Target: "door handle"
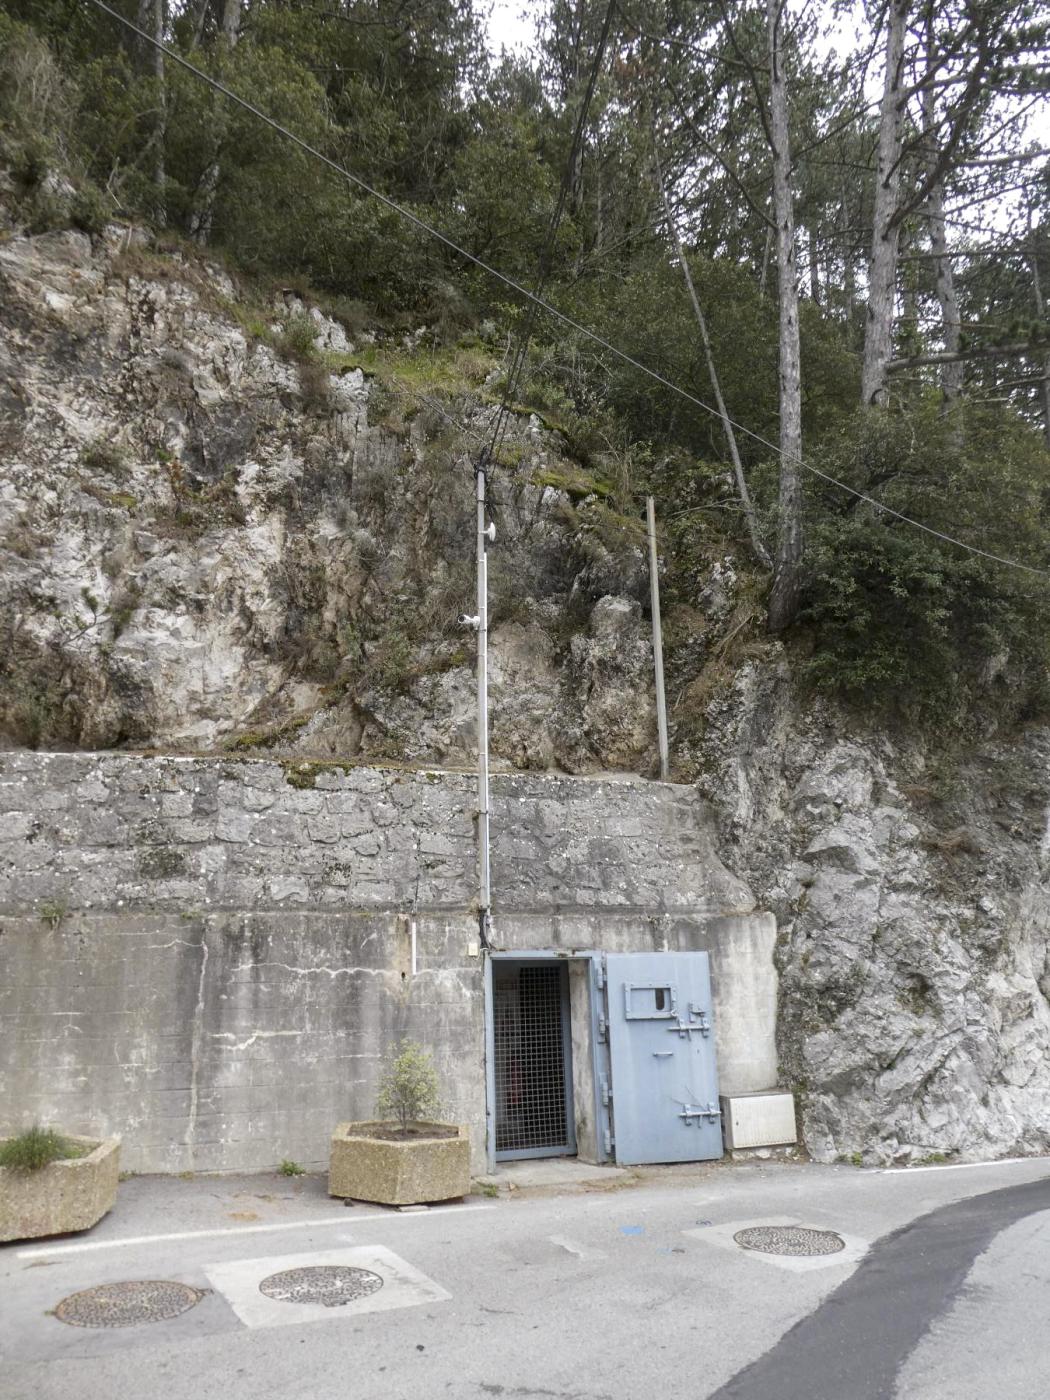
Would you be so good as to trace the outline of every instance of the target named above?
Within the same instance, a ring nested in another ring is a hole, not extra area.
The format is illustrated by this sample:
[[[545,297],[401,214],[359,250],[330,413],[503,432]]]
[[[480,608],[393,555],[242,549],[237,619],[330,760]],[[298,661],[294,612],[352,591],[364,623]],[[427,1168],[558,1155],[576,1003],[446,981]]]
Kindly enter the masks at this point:
[[[673,1056],[674,1051],[652,1051],[653,1057],[660,1058],[670,1057]]]

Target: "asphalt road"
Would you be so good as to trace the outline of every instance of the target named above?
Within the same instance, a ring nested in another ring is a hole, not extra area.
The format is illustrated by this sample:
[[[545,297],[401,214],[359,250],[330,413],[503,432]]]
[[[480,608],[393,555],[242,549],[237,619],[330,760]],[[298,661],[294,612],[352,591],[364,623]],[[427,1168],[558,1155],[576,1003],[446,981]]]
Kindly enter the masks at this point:
[[[709,1166],[663,1174],[625,1190],[533,1199],[472,1199],[466,1204],[403,1214],[330,1201],[319,1179],[290,1183],[276,1177],[131,1180],[123,1185],[117,1210],[86,1237],[0,1249],[0,1395],[5,1400],[212,1400],[376,1400],[492,1397],[519,1400],[644,1400],[660,1395],[752,1400],[1043,1400],[1050,1395],[1050,1160],[888,1173],[808,1166]],[[65,1325],[52,1312],[63,1298],[96,1285],[135,1279],[167,1279],[201,1289],[200,1303],[171,1320],[100,1330]],[[258,1284],[275,1273],[319,1265],[366,1269],[384,1282],[371,1293],[336,1308],[271,1299]],[[743,1251],[732,1237],[745,1226],[794,1222],[835,1231],[846,1241],[841,1252],[808,1261]]]

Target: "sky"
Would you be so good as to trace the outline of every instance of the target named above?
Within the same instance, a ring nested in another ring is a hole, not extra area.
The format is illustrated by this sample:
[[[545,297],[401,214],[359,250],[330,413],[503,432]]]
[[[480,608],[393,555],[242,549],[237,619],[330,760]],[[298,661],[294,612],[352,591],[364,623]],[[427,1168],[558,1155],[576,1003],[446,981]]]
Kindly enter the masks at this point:
[[[488,32],[491,51],[498,54],[501,48],[520,51],[529,49],[534,41],[536,24],[535,17],[542,9],[542,0],[489,0]],[[825,33],[817,41],[818,50],[824,55],[834,50],[844,57],[857,45],[864,23],[860,0],[853,0],[852,4],[833,10],[828,4],[828,21]],[[1024,142],[1036,141],[1042,146],[1050,146],[1050,101],[1031,112],[1025,123]],[[1016,201],[1007,197],[1001,207],[985,210],[984,217],[992,227],[1005,228],[1017,214]],[[876,103],[879,97],[880,75],[877,63],[868,74],[869,89],[865,95]]]
[[[539,0],[490,0],[488,26],[491,48],[497,54],[502,46],[512,50],[527,49],[532,43],[535,32],[535,16],[541,7]],[[826,42],[829,49],[833,43],[841,50],[848,50],[856,41],[859,20],[848,12],[836,17],[832,32]]]
[[[491,47],[497,54],[502,47],[513,50],[527,49],[534,39],[536,6],[527,4],[527,0],[491,0],[491,5],[488,26]]]

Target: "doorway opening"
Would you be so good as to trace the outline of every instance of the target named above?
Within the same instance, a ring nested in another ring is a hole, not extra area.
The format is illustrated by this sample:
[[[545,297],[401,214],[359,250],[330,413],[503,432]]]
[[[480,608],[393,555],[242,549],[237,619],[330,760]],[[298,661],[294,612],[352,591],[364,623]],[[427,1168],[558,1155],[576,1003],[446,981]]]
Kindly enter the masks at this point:
[[[496,1161],[570,1155],[577,1152],[573,1104],[572,1044],[568,973],[563,961],[533,959],[518,961],[500,958],[492,963],[492,991],[495,1110],[495,1153]]]

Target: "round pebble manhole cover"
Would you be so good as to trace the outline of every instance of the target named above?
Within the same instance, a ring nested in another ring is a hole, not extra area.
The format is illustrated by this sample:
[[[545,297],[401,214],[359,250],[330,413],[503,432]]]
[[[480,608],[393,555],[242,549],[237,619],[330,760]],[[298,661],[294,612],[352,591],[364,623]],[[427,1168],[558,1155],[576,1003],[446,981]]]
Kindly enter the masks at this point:
[[[743,1248],[755,1251],[784,1256],[815,1256],[835,1254],[845,1249],[845,1243],[839,1235],[831,1231],[794,1226],[758,1226],[744,1229],[734,1234],[734,1240]]]
[[[196,1305],[202,1299],[203,1291],[177,1282],[150,1280],[119,1282],[97,1286],[71,1295],[60,1302],[55,1310],[55,1316],[64,1323],[80,1327],[109,1328],[164,1321],[180,1315]]]
[[[337,1307],[377,1292],[383,1285],[382,1277],[368,1270],[350,1266],[329,1265],[297,1268],[270,1275],[260,1283],[259,1288],[264,1295],[277,1301]]]

